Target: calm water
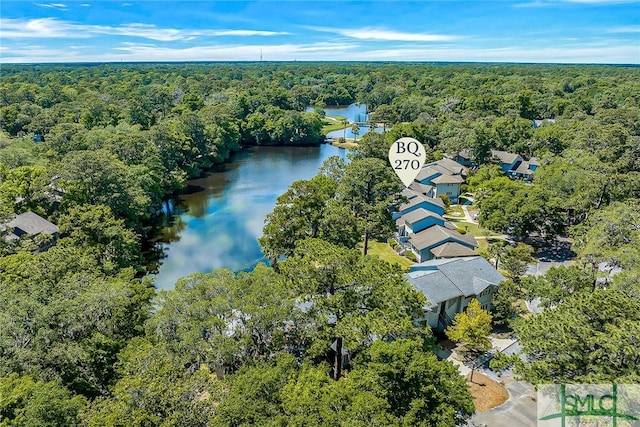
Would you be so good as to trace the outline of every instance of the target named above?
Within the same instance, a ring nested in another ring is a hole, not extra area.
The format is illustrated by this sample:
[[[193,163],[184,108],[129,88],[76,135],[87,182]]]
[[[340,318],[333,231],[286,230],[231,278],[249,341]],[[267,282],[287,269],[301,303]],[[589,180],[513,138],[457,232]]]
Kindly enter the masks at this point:
[[[292,182],[313,177],[324,160],[333,155],[346,157],[346,151],[327,144],[315,147],[255,147],[236,155],[223,171],[211,173],[203,178],[188,181],[184,194],[169,202],[168,211],[177,212],[172,218],[172,225],[164,229],[162,238],[165,256],[154,281],[158,289],[172,289],[177,279],[195,272],[207,272],[219,268],[227,268],[235,271],[248,270],[264,259],[256,238],[261,236],[265,217],[274,207],[278,196],[286,191]]]
[[[326,116],[337,117],[345,117],[350,123],[361,122],[365,122],[369,120],[369,116],[367,112],[367,108],[365,104],[351,104],[347,106],[328,106],[323,108],[325,112]],[[308,107],[306,111],[314,111],[314,107]]]

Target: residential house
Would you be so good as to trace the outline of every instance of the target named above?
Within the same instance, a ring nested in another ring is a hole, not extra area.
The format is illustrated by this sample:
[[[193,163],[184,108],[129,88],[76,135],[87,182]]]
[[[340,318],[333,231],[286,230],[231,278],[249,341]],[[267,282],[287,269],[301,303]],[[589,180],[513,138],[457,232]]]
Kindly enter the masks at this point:
[[[398,227],[398,232],[400,236],[408,236],[411,234],[415,234],[420,232],[435,225],[445,226],[445,219],[440,215],[434,212],[428,211],[423,208],[419,208],[402,216],[396,220],[396,224]]]
[[[4,238],[8,241],[15,241],[22,238],[28,237],[38,244],[39,250],[43,251],[56,244],[59,233],[59,228],[54,224],[32,212],[28,211],[17,216],[11,221],[4,226],[12,231]]]
[[[467,149],[463,149],[456,155],[451,159],[462,165],[468,168],[474,167],[475,165],[472,161],[470,151]]]
[[[466,167],[451,159],[445,158],[444,159],[424,165],[416,177],[416,181],[422,185],[428,185],[435,189],[430,196],[435,197],[445,194],[455,203],[458,199],[461,192],[460,188],[464,181],[464,176],[466,173]]]
[[[441,216],[444,215],[445,209],[444,202],[439,198],[429,197],[409,189],[405,189],[402,194],[409,194],[414,196],[410,197],[408,202],[400,205],[398,212],[394,213],[394,220],[413,211],[421,208],[427,211],[433,212]]]
[[[517,169],[517,168],[523,160],[522,157],[517,154],[506,152],[505,151],[491,150],[492,157],[498,159],[500,166],[505,173],[509,174],[510,171]]]
[[[439,259],[423,262],[410,267],[410,272],[404,275],[408,281],[418,290],[424,294],[428,301],[424,309],[424,316],[423,321],[432,328],[442,331],[447,326],[451,324],[455,314],[462,312],[473,298],[478,299],[483,309],[491,310],[493,297],[499,285],[505,278],[488,262],[480,256],[460,258]]]
[[[412,233],[408,234],[407,243],[409,248],[416,256],[419,262],[430,260],[436,258],[457,256],[456,257],[476,256],[474,249],[479,246],[475,238],[471,235],[463,234],[442,225],[434,225],[416,233]]]

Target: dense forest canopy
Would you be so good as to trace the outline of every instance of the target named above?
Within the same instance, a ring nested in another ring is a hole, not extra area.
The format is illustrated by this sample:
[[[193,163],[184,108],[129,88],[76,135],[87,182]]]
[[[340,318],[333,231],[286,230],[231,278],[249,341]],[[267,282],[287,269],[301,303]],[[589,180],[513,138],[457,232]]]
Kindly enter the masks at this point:
[[[0,230],[0,419],[12,425],[203,425],[455,425],[474,412],[465,382],[453,366],[434,357],[432,333],[411,321],[424,305],[424,296],[408,285],[397,267],[362,252],[370,238],[382,238],[393,230],[389,208],[396,204],[397,183],[385,160],[389,145],[400,136],[415,137],[425,145],[428,159],[467,150],[478,167],[466,182],[480,209],[482,226],[520,240],[535,235],[551,241],[558,235],[571,237],[578,257],[572,268],[553,270],[536,280],[515,276],[500,291],[496,318],[509,324],[512,300],[539,297],[549,311],[512,322],[528,360],[509,360],[528,381],[638,381],[640,242],[640,69],[636,67],[547,65],[357,63],[173,64],[3,65],[0,74],[0,224],[23,212],[33,212],[57,224],[60,234],[57,244],[42,252],[39,240],[6,241],[7,228]],[[141,248],[148,240],[163,199],[180,188],[186,178],[197,176],[248,145],[312,145],[323,141],[323,106],[365,103],[374,123],[385,126],[386,134],[364,134],[348,164],[331,158],[314,179],[293,183],[268,218],[261,243],[266,254],[279,264],[237,274],[223,270],[180,278],[174,291],[157,292],[147,279]],[[532,184],[504,178],[491,155],[491,150],[509,151],[541,162]],[[348,348],[355,357],[344,366],[332,349]],[[598,277],[601,264],[623,272],[611,278]],[[606,366],[615,357],[615,370]]]

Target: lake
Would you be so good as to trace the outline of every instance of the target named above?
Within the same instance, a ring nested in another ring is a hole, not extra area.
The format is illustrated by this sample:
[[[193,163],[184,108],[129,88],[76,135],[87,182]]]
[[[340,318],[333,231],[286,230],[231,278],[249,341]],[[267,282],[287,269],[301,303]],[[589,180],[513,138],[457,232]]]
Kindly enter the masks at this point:
[[[170,219],[169,226],[163,228],[160,240],[165,255],[154,279],[157,289],[173,289],[177,279],[195,272],[208,272],[214,269],[227,268],[233,271],[251,270],[257,263],[265,260],[257,241],[262,234],[265,216],[273,210],[278,196],[285,192],[293,181],[313,178],[324,160],[334,155],[346,158],[346,150],[329,145],[310,147],[253,147],[234,155],[229,163],[225,164],[220,171],[212,172],[201,178],[187,181],[183,193],[167,202],[166,212]]]
[[[351,123],[360,123],[358,136],[354,134],[350,125],[346,129],[338,130],[327,133],[326,137],[330,139],[337,139],[342,137],[347,138],[352,138],[359,137],[370,131],[370,126],[363,124],[369,120],[369,115],[365,104],[351,104],[347,106],[328,106],[323,108],[327,117],[344,117]],[[374,132],[382,133],[383,131],[382,127],[377,127]],[[307,107],[306,111],[314,111],[314,107]]]

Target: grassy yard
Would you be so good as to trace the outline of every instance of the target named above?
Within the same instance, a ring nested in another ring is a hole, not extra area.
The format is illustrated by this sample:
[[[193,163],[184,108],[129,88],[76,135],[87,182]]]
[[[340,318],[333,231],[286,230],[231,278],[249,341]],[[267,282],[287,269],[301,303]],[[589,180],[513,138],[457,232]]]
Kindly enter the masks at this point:
[[[464,230],[469,234],[473,235],[475,237],[495,236],[497,234],[489,230],[480,228],[477,224],[464,221],[461,219],[452,219],[454,218],[448,220],[458,227]]]
[[[464,213],[460,205],[451,205],[446,211],[445,215],[446,217],[457,218],[464,218]]]
[[[374,241],[369,243],[368,253],[377,256],[382,259],[390,263],[395,263],[408,270],[408,267],[414,264],[414,263],[406,258],[400,256],[385,242],[380,242]]]
[[[346,126],[342,124],[343,117],[325,117],[323,121],[324,125],[322,129],[322,134],[326,134],[333,131],[338,130],[344,129]]]

